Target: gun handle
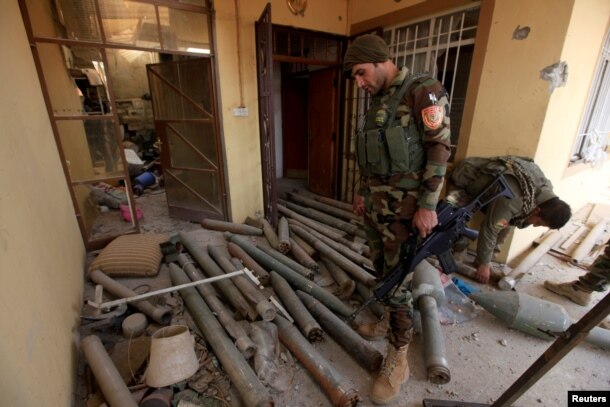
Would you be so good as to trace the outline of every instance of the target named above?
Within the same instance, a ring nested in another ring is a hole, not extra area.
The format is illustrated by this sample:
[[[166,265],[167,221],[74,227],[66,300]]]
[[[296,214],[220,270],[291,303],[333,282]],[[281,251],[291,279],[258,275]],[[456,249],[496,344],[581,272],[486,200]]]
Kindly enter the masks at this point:
[[[450,274],[457,271],[457,265],[450,249],[440,254],[437,254],[437,257],[445,274]]]

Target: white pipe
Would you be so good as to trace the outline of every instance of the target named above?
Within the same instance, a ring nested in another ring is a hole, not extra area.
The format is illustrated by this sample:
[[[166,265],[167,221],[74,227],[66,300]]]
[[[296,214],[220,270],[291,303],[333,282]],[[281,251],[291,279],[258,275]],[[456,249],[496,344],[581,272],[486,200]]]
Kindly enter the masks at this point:
[[[89,300],[88,299],[87,304],[99,309],[107,309],[120,304],[141,300],[148,297],[170,292],[206,283],[209,283],[244,274],[245,272],[251,279],[253,275],[247,273],[245,268],[241,270],[232,272],[220,276],[216,276],[201,280],[196,281],[189,283],[170,287],[130,297],[119,299],[100,304]]]
[[[588,256],[591,250],[594,246],[598,238],[604,233],[605,229],[608,219],[604,219],[595,225],[583,240],[574,251],[571,257],[571,263],[575,264],[579,264],[586,256]]]
[[[510,272],[510,274],[502,278],[498,282],[498,287],[503,290],[507,290],[512,289],[521,278],[556,244],[559,240],[563,238],[563,233],[559,230],[555,230],[543,239],[538,246],[521,261],[517,267]]]

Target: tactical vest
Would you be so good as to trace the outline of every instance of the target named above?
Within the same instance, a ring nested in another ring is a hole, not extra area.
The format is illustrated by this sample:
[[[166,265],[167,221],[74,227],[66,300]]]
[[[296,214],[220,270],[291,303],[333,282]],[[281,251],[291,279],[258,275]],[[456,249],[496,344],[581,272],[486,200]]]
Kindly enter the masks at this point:
[[[516,170],[515,165],[519,166],[523,175],[527,178],[527,181],[537,189],[548,187],[552,189],[552,185],[541,170],[531,158],[518,156],[498,156],[489,158],[478,158],[482,163],[480,169],[481,172],[495,177],[500,174],[509,174],[519,178],[519,174]],[[477,158],[466,158],[471,161],[476,162]]]
[[[408,125],[403,126],[400,119],[395,118],[396,111],[406,92],[413,83],[427,75],[417,74],[405,78],[402,84],[389,99],[386,104],[382,103],[382,96],[377,96],[373,98],[371,106],[367,112],[364,126],[357,134],[356,150],[359,168],[362,175],[367,176],[388,176],[400,172],[410,173],[422,170],[425,163],[425,156],[420,132],[412,111],[409,118]]]

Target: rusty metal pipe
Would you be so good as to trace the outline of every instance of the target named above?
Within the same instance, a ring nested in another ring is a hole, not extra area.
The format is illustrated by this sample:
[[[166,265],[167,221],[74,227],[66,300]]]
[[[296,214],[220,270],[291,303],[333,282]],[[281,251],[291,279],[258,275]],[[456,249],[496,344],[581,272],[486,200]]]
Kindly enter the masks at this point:
[[[325,224],[314,220],[289,209],[282,205],[278,203],[278,211],[282,214],[293,220],[296,220],[324,234],[332,239],[338,239],[343,237],[347,234],[345,232],[329,226]]]
[[[273,227],[265,218],[261,218],[260,222],[261,221],[263,233],[271,246],[272,247],[276,249],[278,248],[279,240],[279,239]]]
[[[356,282],[356,290],[361,297],[365,301],[372,297],[373,295],[372,289],[359,282]],[[371,311],[380,319],[384,316],[385,312],[384,306],[380,302],[376,301],[372,301],[368,306]]]
[[[351,383],[342,376],[302,335],[298,329],[281,316],[279,316],[273,321],[278,327],[278,331],[281,341],[295,356],[322,388],[332,403],[336,407],[349,407],[356,406],[359,400],[358,392],[352,388]]]
[[[301,331],[310,342],[322,341],[324,334],[324,332],[318,323],[299,299],[296,294],[285,279],[275,272],[271,271],[271,278],[274,290],[277,294],[291,316],[295,320]]]
[[[307,268],[291,259],[280,252],[276,250],[268,248],[262,245],[256,245],[257,248],[262,251],[266,254],[278,261],[304,277],[310,280],[314,280],[314,273],[312,269]]]
[[[291,236],[291,239],[303,249],[307,255],[314,259],[317,259],[317,251],[310,245],[297,235],[293,235],[295,236]],[[291,219],[290,218],[289,221],[289,225],[291,221]]]
[[[353,278],[368,286],[372,286],[376,284],[376,279],[368,272],[323,242],[318,239],[303,228],[295,225],[291,225],[291,229],[311,245],[323,255],[324,255],[331,259],[344,270],[350,274]]]
[[[265,253],[243,238],[243,237],[226,232],[225,238],[238,245],[258,262],[268,269],[276,271],[293,286],[312,295],[322,302],[329,308],[340,315],[347,317],[351,315],[351,309],[335,296],[325,290]]]
[[[89,273],[89,278],[94,282],[103,286],[106,291],[119,298],[128,298],[138,295],[137,293],[98,270],[94,270]],[[148,316],[156,322],[162,325],[168,325],[171,321],[172,313],[170,309],[163,308],[155,306],[147,300],[141,300],[139,301],[135,301],[130,304]]]
[[[278,247],[277,247],[280,252],[284,254],[290,252],[290,235],[287,218],[281,217],[278,223]]]
[[[242,276],[233,277],[232,280],[236,286],[248,300],[255,304],[256,310],[263,320],[270,321],[274,319],[276,315],[276,310],[263,293],[249,278],[242,275]],[[229,253],[216,246],[208,246],[209,254],[226,273],[228,273],[239,270],[230,262]]]
[[[359,219],[353,212],[351,209],[348,211],[323,203],[314,199],[311,199],[298,194],[292,193],[287,193],[287,197],[291,200],[298,204],[312,208],[321,211],[330,215],[349,222],[353,220],[358,221]]]
[[[340,244],[350,249],[357,254],[362,255],[364,254],[366,261],[369,261],[368,257],[365,257],[370,255],[370,249],[368,246],[349,240],[344,237],[332,238],[314,229],[300,221],[295,219],[288,219],[289,225],[295,225],[303,227],[306,230],[310,232],[315,231],[319,234],[325,236],[327,240]]]
[[[332,216],[311,208],[307,208],[290,202],[280,201],[285,207],[303,215],[343,231],[351,235],[358,236],[366,239],[366,235],[363,229],[358,226],[344,221]]]
[[[305,267],[315,271],[319,271],[319,267],[315,260],[309,256],[309,255],[292,237],[290,238],[291,246],[290,252],[299,263]]]
[[[237,389],[247,407],[274,407],[274,402],[267,390],[260,382],[247,361],[234,345],[212,313],[210,309],[195,289],[191,287],[179,291],[195,323],[211,347],[230,379]],[[189,279],[183,271],[175,268],[170,268],[170,279],[174,285],[188,283]]]
[[[206,218],[201,221],[201,225],[205,228],[210,230],[223,231],[227,231],[231,232],[245,235],[262,236],[264,231],[260,228],[248,225],[229,222]]]
[[[198,264],[205,274],[215,276],[224,275],[224,273],[209,255],[206,246],[200,247],[193,238],[186,233],[180,231],[179,235],[181,242]],[[256,311],[247,301],[231,280],[225,279],[215,283],[215,285],[227,301],[229,301],[236,310],[244,317],[252,320],[256,319]]]
[[[306,227],[302,228],[307,231],[315,237],[347,258],[353,262],[360,265],[364,265],[370,268],[374,268],[371,260],[363,256],[356,251],[351,249],[343,244],[337,241],[335,241],[314,230],[309,229]]]
[[[207,304],[216,314],[218,319],[229,334],[235,341],[236,346],[247,359],[251,358],[256,353],[256,346],[248,336],[246,332],[241,325],[236,322],[232,314],[218,297],[216,293],[212,287],[206,284],[203,284],[196,287],[200,294]],[[203,276],[184,254],[179,254],[178,260],[183,269],[184,273],[193,281],[201,280]],[[178,268],[176,272],[181,271],[176,264],[170,262],[169,269]]]
[[[261,284],[266,287],[271,284],[270,280],[270,276],[268,272],[253,259],[239,246],[231,242],[229,242],[227,246],[230,254],[235,257],[242,261],[245,266],[252,271],[254,275],[258,278]]]
[[[318,201],[338,208],[347,211],[353,211],[353,205],[350,203],[341,201],[326,197],[315,195],[314,199]]]
[[[297,291],[296,294],[311,313],[324,329],[332,337],[366,369],[372,372],[376,372],[380,367],[383,360],[383,355],[349,326],[329,310],[322,304],[311,296],[301,291]]]
[[[84,355],[98,383],[106,401],[111,407],[139,407],[134,399],[113,362],[104,347],[99,337],[94,335],[90,335],[81,340],[80,344]]]
[[[337,288],[334,293],[336,295],[341,299],[346,300],[351,298],[356,286],[355,282],[348,276],[346,272],[337,265],[331,260],[325,256],[322,256],[322,262],[326,267],[329,273],[336,282]]]

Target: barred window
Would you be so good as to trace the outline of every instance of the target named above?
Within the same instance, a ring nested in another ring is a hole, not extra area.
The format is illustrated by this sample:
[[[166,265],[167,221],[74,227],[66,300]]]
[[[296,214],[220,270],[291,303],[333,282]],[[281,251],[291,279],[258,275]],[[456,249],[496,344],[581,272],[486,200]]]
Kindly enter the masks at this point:
[[[589,92],[589,96],[572,153],[570,163],[590,162],[595,165],[603,163],[606,157],[606,151],[608,148],[608,135],[610,132],[610,31],[606,34],[606,38],[602,49],[592,86]]]

